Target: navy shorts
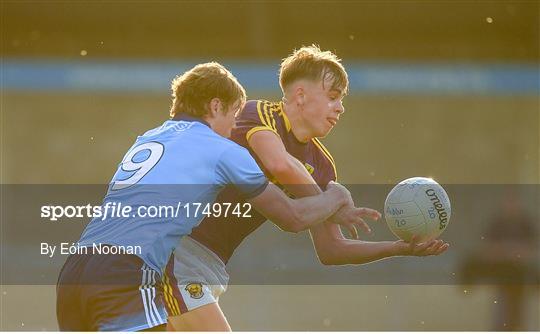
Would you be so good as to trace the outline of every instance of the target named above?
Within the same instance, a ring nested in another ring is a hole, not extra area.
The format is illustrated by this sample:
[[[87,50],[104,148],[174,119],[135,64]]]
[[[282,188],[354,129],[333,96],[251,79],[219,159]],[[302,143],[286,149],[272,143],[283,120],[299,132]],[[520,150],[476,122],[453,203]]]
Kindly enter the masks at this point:
[[[163,301],[162,282],[158,272],[146,265],[142,259],[134,255],[88,255],[77,254],[69,256],[60,273],[57,285],[57,317],[60,331],[138,331],[156,328],[164,329],[163,325],[167,323],[167,315]]]

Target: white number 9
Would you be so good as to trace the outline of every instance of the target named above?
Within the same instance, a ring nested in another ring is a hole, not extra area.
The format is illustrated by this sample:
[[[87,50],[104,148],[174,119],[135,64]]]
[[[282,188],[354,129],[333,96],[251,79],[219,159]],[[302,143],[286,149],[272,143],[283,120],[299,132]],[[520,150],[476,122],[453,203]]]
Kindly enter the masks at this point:
[[[156,165],[163,155],[164,147],[161,143],[155,142],[147,142],[149,143],[142,144],[132,149],[125,157],[121,164],[121,170],[128,172],[135,172],[130,176],[123,180],[114,181],[111,187],[111,190],[120,190],[132,186],[138,182]],[[151,151],[149,155],[144,161],[136,162],[132,160],[136,155],[145,150]]]

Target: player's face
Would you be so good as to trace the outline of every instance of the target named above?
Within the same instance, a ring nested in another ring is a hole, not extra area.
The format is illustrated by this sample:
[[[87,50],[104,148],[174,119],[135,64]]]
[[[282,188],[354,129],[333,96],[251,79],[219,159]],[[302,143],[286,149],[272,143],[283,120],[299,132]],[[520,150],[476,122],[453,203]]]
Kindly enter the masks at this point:
[[[332,86],[333,80],[323,80],[315,82],[306,81],[304,87],[304,95],[302,99],[302,112],[305,124],[311,133],[311,137],[325,137],[339,121],[339,117],[344,111],[342,100],[344,96],[343,91]]]
[[[216,113],[213,129],[217,133],[224,137],[229,138],[234,127],[235,123],[235,117],[241,109],[243,101],[239,100],[229,105],[226,109],[222,103],[220,107],[220,112]]]

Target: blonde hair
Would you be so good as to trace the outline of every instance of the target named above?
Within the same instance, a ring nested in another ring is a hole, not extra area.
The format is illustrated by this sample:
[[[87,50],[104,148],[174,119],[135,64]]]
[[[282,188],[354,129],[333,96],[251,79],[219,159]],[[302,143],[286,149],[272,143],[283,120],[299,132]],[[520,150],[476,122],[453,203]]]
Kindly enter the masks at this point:
[[[332,89],[336,89],[341,90],[345,95],[348,91],[348,76],[339,58],[335,54],[330,51],[321,51],[319,47],[314,44],[310,46],[304,46],[294,52],[282,61],[279,75],[280,85],[283,92],[290,84],[299,79],[306,79],[315,81],[320,80],[324,81],[329,79],[332,80]]]
[[[225,67],[216,62],[211,62],[200,64],[181,75],[174,78],[171,85],[173,101],[170,111],[171,118],[180,113],[185,113],[197,117],[201,117],[205,115],[209,112],[209,102],[214,98],[219,98],[226,108],[229,104],[240,100],[245,103],[246,97],[245,90],[232,73],[228,71]]]

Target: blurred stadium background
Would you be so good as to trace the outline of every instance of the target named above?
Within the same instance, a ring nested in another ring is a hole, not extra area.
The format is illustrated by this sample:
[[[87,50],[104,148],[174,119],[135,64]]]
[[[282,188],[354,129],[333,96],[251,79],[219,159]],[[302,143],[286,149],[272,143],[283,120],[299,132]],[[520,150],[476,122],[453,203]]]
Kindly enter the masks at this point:
[[[346,112],[338,126],[324,141],[336,160],[340,181],[362,192],[363,185],[391,185],[410,176],[430,176],[460,193],[466,187],[518,184],[528,189],[522,193],[522,205],[538,230],[539,143],[539,1],[317,1],[268,2],[258,1],[156,2],[134,1],[3,1],[1,5],[1,184],[103,184],[109,181],[116,164],[137,135],[168,117],[171,78],[197,63],[216,60],[230,68],[244,85],[250,98],[278,99],[280,94],[277,76],[279,61],[297,47],[314,43],[339,55],[351,76],[351,93],[345,100]],[[321,271],[306,234],[288,235],[267,224],[245,242],[230,264],[233,277],[247,268],[258,275],[257,284],[233,284],[220,302],[234,330],[491,330],[502,316],[500,291],[489,285],[462,286],[458,279],[428,283],[375,285],[389,274],[397,276],[410,265],[421,274],[433,269],[455,276],[464,260],[483,244],[484,234],[502,199],[488,196],[479,207],[450,196],[455,203],[452,222],[443,236],[453,245],[447,255],[428,259],[398,259],[376,263],[369,284],[290,285],[286,279],[279,283],[287,268],[301,268],[301,275],[309,277]],[[3,285],[1,297],[0,330],[56,330],[54,287]],[[526,288],[521,329],[540,330],[538,288],[537,284]],[[35,240],[2,235],[2,244],[31,249]],[[392,238],[384,226],[378,226],[371,241]],[[382,211],[380,197],[367,203]],[[21,256],[19,266],[34,265]],[[351,268],[359,272],[371,269],[367,266]],[[270,269],[272,280],[261,280]],[[538,238],[531,249],[538,250]]]

